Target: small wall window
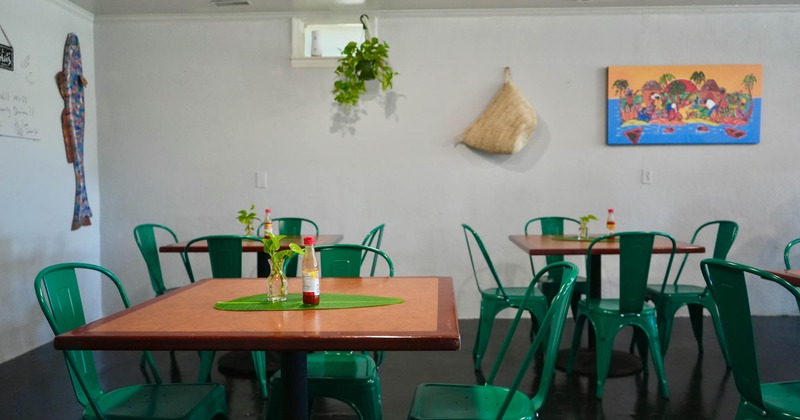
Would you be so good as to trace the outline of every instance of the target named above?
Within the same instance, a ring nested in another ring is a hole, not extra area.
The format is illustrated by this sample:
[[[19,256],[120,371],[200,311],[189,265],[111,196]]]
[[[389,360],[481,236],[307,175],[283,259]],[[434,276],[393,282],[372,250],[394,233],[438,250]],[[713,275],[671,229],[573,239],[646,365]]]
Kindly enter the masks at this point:
[[[353,15],[351,19],[331,18],[311,18],[303,20],[296,18],[292,18],[292,53],[291,62],[293,67],[335,67],[343,49],[350,42],[362,43],[365,39],[365,33],[362,25],[359,20],[359,15]],[[370,18],[370,29],[373,36],[377,36],[376,19]],[[316,32],[318,50],[312,53],[312,36]]]

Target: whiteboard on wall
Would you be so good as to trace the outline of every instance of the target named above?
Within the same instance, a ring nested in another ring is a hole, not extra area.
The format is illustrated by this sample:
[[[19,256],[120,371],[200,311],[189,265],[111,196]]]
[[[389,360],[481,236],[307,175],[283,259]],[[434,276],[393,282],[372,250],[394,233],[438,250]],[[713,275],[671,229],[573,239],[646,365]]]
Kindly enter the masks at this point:
[[[38,141],[40,136],[39,120],[37,116],[36,81],[31,55],[22,53],[21,56],[15,56],[15,61],[14,71],[0,69],[0,141],[10,139]],[[20,54],[19,50],[15,50],[15,54]]]

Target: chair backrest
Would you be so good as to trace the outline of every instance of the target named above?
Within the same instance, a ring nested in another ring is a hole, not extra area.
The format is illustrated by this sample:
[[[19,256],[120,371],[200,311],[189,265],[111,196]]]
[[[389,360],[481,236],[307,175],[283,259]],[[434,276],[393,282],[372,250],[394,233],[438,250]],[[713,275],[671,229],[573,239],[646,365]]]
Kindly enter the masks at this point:
[[[319,235],[319,230],[317,224],[310,219],[298,217],[281,217],[281,218],[272,218],[273,226],[277,226],[277,234],[289,236],[299,236],[303,234],[302,230],[304,222],[314,227],[314,233],[315,237]],[[262,237],[263,235],[262,231],[264,224],[263,221],[257,228],[257,236]]]
[[[140,224],[134,228],[133,233],[136,243],[145,261],[148,271],[152,287],[157,297],[166,291],[159,257],[158,244],[156,238],[156,230],[164,231],[171,235],[175,242],[178,242],[177,235],[169,228],[159,224]],[[182,259],[184,254],[181,254]]]
[[[787,270],[791,270],[792,268],[790,258],[790,252],[793,247],[797,244],[800,243],[800,237],[789,242],[786,246],[784,252],[784,258],[785,266]]]
[[[209,235],[196,238],[189,241],[184,248],[184,252],[186,268],[191,281],[195,281],[189,258],[189,250],[191,245],[200,241],[207,241],[208,247],[208,254],[213,278],[238,278],[242,277],[242,241],[254,241],[261,242],[261,238],[248,236],[234,235]]]
[[[380,250],[382,240],[383,232],[385,224],[381,224],[370,231],[362,242],[361,245],[372,247]],[[370,276],[374,276],[375,271],[378,260],[378,255],[372,252],[372,263],[371,267]],[[368,255],[368,252],[363,252],[361,260],[362,266]]]
[[[536,394],[531,399],[531,404],[534,412],[538,412],[546,400],[553,377],[554,369],[561,340],[567,312],[571,299],[575,281],[578,275],[578,268],[571,262],[558,262],[546,266],[534,276],[526,292],[495,361],[486,382],[492,384],[504,361],[506,352],[510,346],[517,327],[525,311],[526,302],[534,293],[535,286],[541,277],[553,275],[554,270],[561,273],[561,281],[559,291],[548,310],[540,328],[529,348],[510,387],[506,398],[496,418],[502,418],[520,384],[529,372],[532,361],[540,346],[546,345],[545,353],[545,362]]]
[[[559,216],[548,216],[546,217],[540,217],[531,219],[526,223],[524,231],[525,235],[528,235],[530,231],[537,222],[539,223],[542,236],[543,235],[564,235],[565,222],[570,223],[574,223],[576,227],[580,225],[580,223],[577,219]],[[551,264],[557,262],[564,261],[564,255],[547,255],[545,258],[546,264]],[[532,273],[536,273],[533,256],[529,256]]]
[[[473,242],[481,254],[488,267],[491,274],[497,287],[498,291],[506,300],[508,297],[487,251],[480,237],[475,230],[466,224],[462,224],[471,265],[475,281],[478,289],[481,294],[485,293],[480,283],[477,271],[471,243]]]
[[[691,243],[695,244],[697,239],[701,232],[708,228],[717,227],[715,243],[712,253],[712,258],[725,260],[735,240],[738,233],[738,223],[727,220],[715,220],[703,224],[697,228],[692,237]],[[681,276],[685,264],[689,256],[688,253],[683,256],[682,262],[674,280],[673,284],[677,284]],[[661,293],[664,293],[666,282],[662,287]]]
[[[64,263],[47,267],[38,273],[34,282],[35,293],[43,313],[54,334],[58,335],[87,324],[76,270],[99,273],[99,277],[110,280],[117,290],[125,308],[131,306],[120,280],[111,272],[105,268],[87,263]],[[83,407],[91,406],[96,413],[100,412],[96,401],[104,392],[99,382],[92,352],[86,351],[67,350],[63,351],[76,397]],[[148,362],[157,382],[161,381],[150,357]]]
[[[669,252],[669,259],[664,278],[668,280],[676,248],[676,241],[672,236],[659,232],[620,232],[611,235],[607,235],[594,239],[590,244],[587,251],[587,279],[591,279],[591,256],[594,248],[597,244],[612,240],[618,240],[620,249],[619,258],[620,275],[619,308],[622,313],[640,313],[644,304],[644,298],[649,274],[654,242],[656,237],[661,237],[667,239],[671,245],[671,252]]]
[[[362,256],[366,254],[372,254],[376,258],[380,258],[386,263],[389,277],[394,277],[394,271],[393,262],[387,254],[379,249],[363,245],[355,244],[331,244],[314,247],[320,254],[320,265],[321,275],[327,277],[361,277]],[[374,276],[374,264],[370,276]]]
[[[751,404],[766,412],[761,387],[749,300],[745,280],[745,272],[779,284],[793,295],[800,310],[800,291],[775,275],[749,266],[719,259],[706,259],[701,262],[701,270],[718,308],[723,333],[728,346],[729,357],[737,389],[742,397]]]

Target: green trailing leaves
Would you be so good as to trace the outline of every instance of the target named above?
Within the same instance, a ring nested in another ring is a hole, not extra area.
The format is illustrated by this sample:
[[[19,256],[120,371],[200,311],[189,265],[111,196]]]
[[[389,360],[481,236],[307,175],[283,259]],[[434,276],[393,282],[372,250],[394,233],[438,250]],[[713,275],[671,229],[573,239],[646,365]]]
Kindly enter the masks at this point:
[[[343,57],[339,59],[339,63],[335,71],[337,78],[334,83],[334,97],[337,102],[347,107],[352,107],[358,104],[361,94],[366,92],[366,80],[377,79],[383,92],[392,87],[393,79],[396,74],[388,63],[388,55],[389,47],[387,43],[380,41],[375,37],[364,41],[360,46],[355,42],[349,42],[342,51]]]

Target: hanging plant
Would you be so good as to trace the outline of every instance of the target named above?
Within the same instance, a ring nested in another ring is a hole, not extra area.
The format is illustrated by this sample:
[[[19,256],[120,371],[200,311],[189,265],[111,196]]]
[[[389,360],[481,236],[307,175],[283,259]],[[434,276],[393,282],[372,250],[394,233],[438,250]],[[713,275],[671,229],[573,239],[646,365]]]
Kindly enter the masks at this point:
[[[349,42],[342,52],[343,57],[339,59],[335,72],[337,79],[334,83],[334,95],[337,102],[348,107],[352,107],[358,104],[361,94],[366,92],[366,81],[376,79],[381,85],[381,89],[385,91],[392,87],[393,76],[398,74],[391,67],[388,62],[388,54],[389,46],[385,41],[381,42],[377,37],[372,37],[369,28],[367,15],[362,15],[361,19],[365,32],[365,41],[359,45],[355,42]]]

